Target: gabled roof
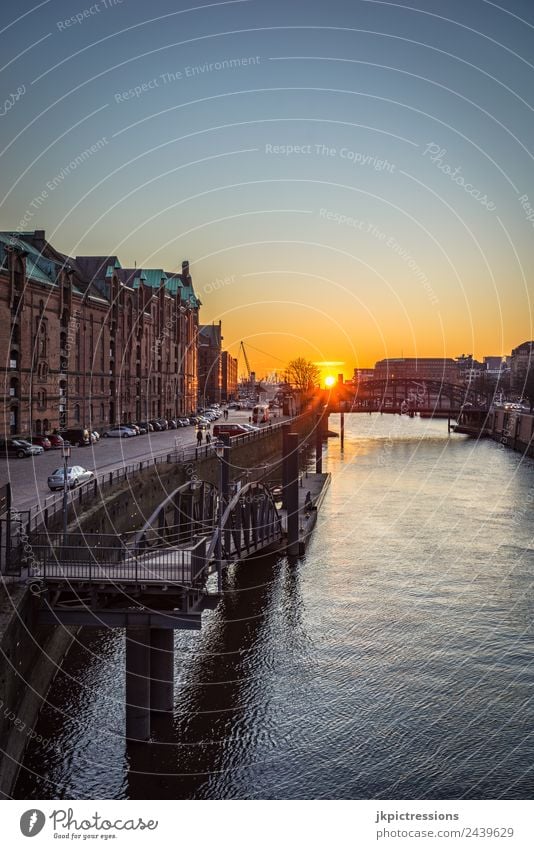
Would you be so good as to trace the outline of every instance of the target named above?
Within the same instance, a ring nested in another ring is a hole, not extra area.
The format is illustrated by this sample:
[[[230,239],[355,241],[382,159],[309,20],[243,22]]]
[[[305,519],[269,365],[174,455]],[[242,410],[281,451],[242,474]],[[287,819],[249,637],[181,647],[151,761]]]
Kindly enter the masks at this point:
[[[49,286],[58,286],[58,274],[66,262],[57,262],[44,256],[28,241],[23,238],[23,234],[5,232],[0,232],[0,258],[1,264],[4,264],[6,253],[6,248],[13,247],[20,249],[26,253],[26,274],[28,278]],[[73,286],[73,291],[81,295],[82,293],[77,287]]]

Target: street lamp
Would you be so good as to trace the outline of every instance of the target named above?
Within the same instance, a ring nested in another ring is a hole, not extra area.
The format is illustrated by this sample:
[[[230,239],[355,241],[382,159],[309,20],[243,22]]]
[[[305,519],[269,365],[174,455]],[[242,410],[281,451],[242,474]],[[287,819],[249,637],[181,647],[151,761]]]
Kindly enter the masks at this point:
[[[64,474],[63,495],[63,546],[65,547],[67,543],[67,511],[68,489],[68,460],[71,454],[71,447],[63,442],[62,449],[62,454],[64,466],[63,467]]]
[[[224,504],[223,499],[224,475],[223,467],[224,465],[224,453],[225,445],[222,440],[215,441],[215,450],[219,465],[218,509],[218,531],[216,551],[217,574],[218,580],[218,592],[222,594],[222,553],[223,513]]]

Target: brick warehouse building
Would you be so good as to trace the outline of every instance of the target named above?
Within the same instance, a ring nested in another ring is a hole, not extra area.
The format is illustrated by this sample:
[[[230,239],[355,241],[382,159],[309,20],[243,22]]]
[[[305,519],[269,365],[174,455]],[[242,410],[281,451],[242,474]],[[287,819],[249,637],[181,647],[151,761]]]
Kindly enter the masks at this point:
[[[200,302],[195,295],[187,261],[182,264],[181,274],[160,269],[123,269],[117,257],[68,257],[54,249],[46,240],[44,231],[20,234],[0,233],[0,359],[4,365],[2,433],[7,434],[35,434],[78,425],[101,428],[117,422],[186,414],[196,409],[198,327]]]

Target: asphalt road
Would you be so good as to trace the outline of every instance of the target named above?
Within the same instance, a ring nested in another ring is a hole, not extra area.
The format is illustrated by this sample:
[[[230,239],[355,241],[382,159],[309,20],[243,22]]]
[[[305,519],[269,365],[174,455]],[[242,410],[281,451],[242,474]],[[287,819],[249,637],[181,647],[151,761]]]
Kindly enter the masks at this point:
[[[80,465],[99,474],[170,451],[177,447],[182,448],[196,446],[196,429],[192,426],[184,428],[151,433],[145,435],[123,439],[114,438],[100,439],[98,443],[90,446],[72,449],[69,465]],[[62,465],[61,450],[51,449],[38,456],[23,458],[0,459],[0,485],[10,480],[12,488],[13,504],[20,511],[38,504],[43,504],[44,498],[52,494],[47,485],[47,478],[53,471]],[[248,422],[251,410],[231,411],[228,422]],[[212,423],[212,429],[214,424],[224,422],[222,417],[216,422]],[[279,415],[273,422],[282,420]]]

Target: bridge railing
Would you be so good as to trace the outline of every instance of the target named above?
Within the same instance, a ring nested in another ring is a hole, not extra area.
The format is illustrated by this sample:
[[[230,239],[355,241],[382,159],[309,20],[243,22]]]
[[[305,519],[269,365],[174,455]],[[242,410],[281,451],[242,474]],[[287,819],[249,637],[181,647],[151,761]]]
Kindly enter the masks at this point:
[[[32,539],[31,562],[29,566],[30,576],[34,579],[80,582],[110,582],[114,584],[140,585],[157,582],[188,586],[204,579],[206,570],[205,554],[206,550],[206,538],[200,538],[186,548],[161,549],[157,548],[134,552],[117,536],[106,534],[69,534],[64,546],[62,533],[36,533]]]

